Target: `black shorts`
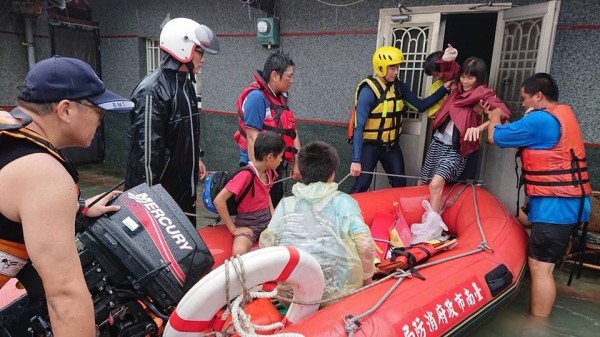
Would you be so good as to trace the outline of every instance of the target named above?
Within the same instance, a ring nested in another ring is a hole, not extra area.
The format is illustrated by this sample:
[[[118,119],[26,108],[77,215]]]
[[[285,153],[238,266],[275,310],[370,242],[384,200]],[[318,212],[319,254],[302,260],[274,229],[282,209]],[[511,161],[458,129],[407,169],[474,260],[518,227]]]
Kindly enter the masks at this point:
[[[538,261],[552,263],[557,263],[563,255],[568,244],[570,236],[575,227],[575,224],[569,225],[563,225],[543,223],[532,223],[531,234],[528,246],[528,256]]]

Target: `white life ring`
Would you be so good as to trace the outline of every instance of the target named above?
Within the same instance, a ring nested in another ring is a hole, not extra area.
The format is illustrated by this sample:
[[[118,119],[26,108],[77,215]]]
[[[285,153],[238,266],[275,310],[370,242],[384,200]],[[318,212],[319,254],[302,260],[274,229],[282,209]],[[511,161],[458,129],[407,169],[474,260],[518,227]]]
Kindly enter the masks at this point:
[[[284,281],[293,287],[295,301],[311,302],[321,300],[324,292],[324,278],[320,265],[314,257],[305,251],[292,247],[278,246],[258,249],[241,256],[245,272],[246,288],[250,288],[271,281]],[[180,301],[175,311],[171,314],[163,334],[164,337],[194,336],[206,330],[220,308],[226,305],[225,284],[225,265],[221,265],[204,277],[189,290]],[[320,304],[310,305],[303,305],[292,303],[285,318],[289,324],[297,323],[303,318],[318,310]],[[228,264],[230,279],[230,295],[232,299],[241,294],[243,288],[235,274],[233,266]]]

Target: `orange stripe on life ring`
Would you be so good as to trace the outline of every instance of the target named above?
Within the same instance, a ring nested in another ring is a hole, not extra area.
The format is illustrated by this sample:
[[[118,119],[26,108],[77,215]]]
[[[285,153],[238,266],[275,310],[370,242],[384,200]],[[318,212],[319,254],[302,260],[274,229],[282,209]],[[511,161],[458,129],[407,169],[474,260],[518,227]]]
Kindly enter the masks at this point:
[[[299,251],[294,247],[289,246],[285,248],[287,248],[290,254],[290,258],[287,264],[283,269],[281,273],[277,278],[275,281],[283,281],[287,280],[298,264],[299,262],[300,254],[299,256]]]
[[[193,321],[184,319],[179,316],[176,310],[173,311],[168,320],[170,325],[175,329],[180,332],[201,332],[206,330],[209,326],[211,321]]]

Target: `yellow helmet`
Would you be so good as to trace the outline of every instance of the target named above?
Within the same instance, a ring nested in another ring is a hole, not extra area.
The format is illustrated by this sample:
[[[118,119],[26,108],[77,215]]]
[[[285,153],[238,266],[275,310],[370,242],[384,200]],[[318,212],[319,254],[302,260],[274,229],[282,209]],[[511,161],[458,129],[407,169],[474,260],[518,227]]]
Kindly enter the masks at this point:
[[[382,46],[377,49],[373,55],[372,60],[373,68],[377,75],[382,76],[382,77],[386,76],[388,66],[402,63],[404,61],[404,57],[402,51],[396,47],[390,46]]]

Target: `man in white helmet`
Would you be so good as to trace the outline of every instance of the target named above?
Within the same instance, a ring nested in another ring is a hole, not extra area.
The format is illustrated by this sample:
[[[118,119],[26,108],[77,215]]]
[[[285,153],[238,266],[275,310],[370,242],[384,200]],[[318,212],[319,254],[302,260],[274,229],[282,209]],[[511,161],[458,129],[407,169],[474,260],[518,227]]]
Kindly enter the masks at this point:
[[[206,170],[201,158],[199,143],[199,117],[198,104],[194,87],[195,75],[199,73],[204,61],[204,53],[215,54],[219,53],[219,44],[216,36],[211,29],[192,20],[184,18],[175,18],[166,23],[160,34],[160,48],[166,53],[159,68],[141,80],[133,91],[132,97],[135,107],[131,113],[131,124],[128,134],[130,145],[125,187],[127,189],[144,182],[149,185],[160,184],[165,188],[192,222],[196,224],[195,213],[196,191],[198,180],[204,178]]]

